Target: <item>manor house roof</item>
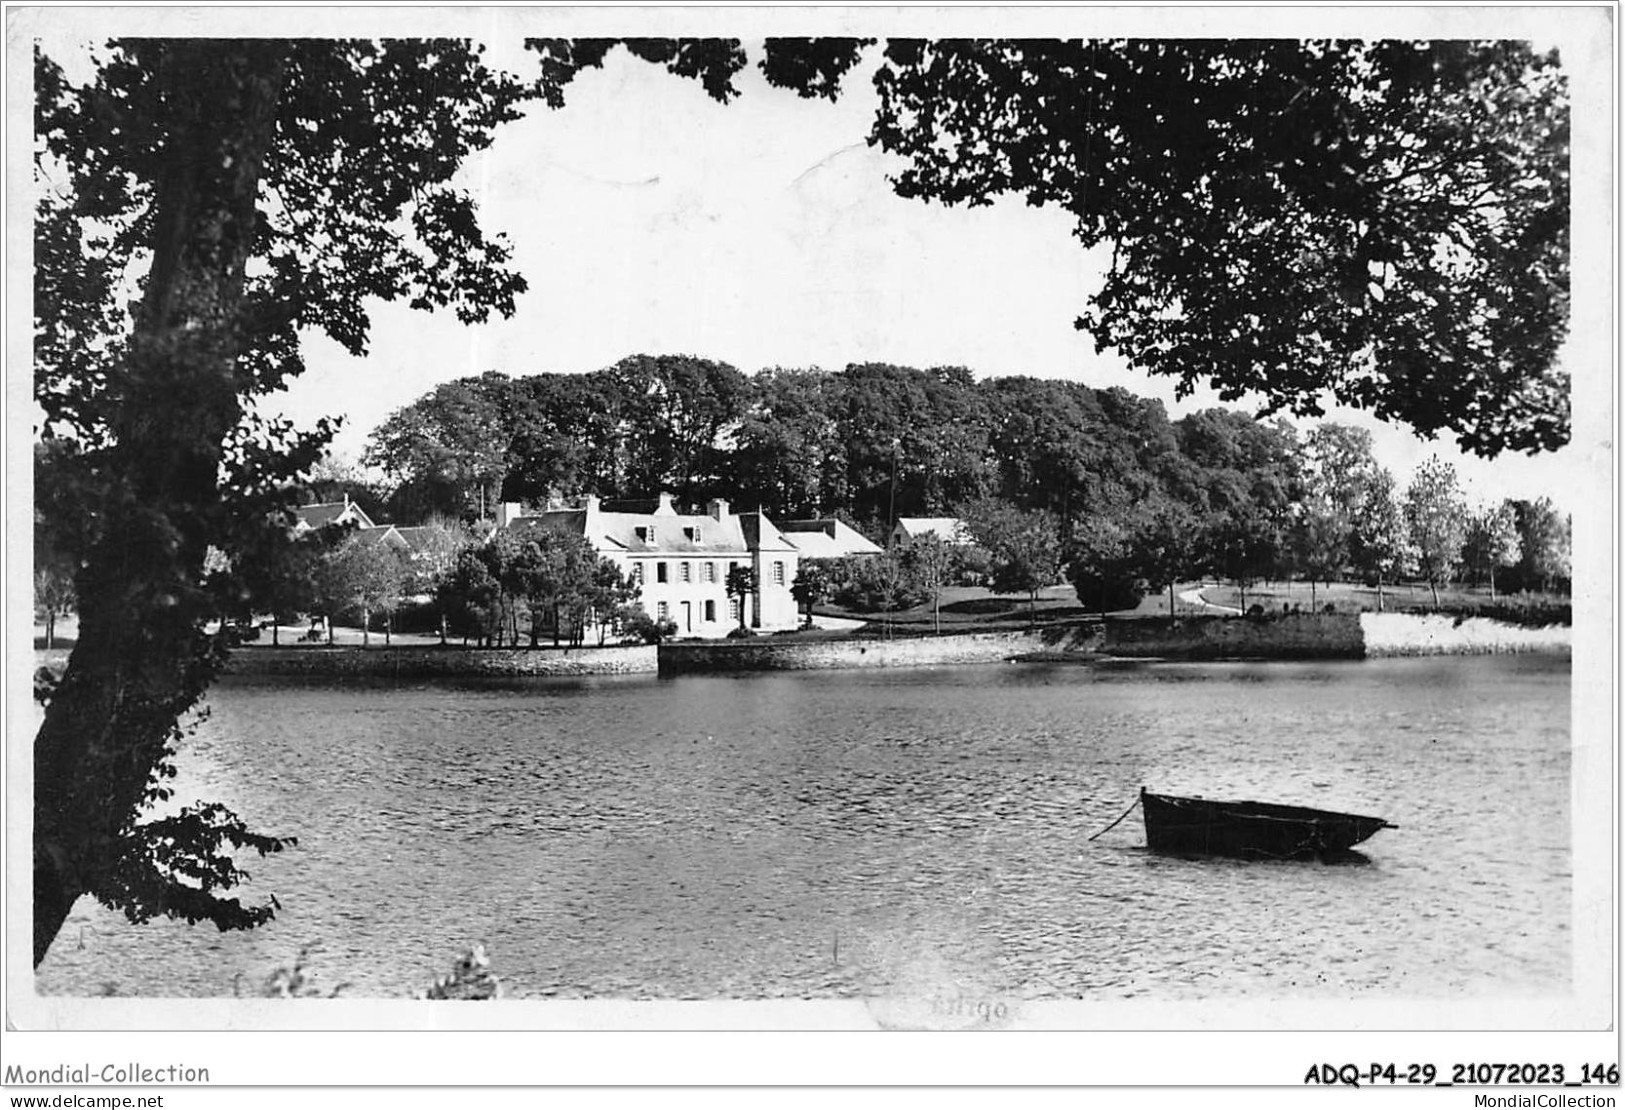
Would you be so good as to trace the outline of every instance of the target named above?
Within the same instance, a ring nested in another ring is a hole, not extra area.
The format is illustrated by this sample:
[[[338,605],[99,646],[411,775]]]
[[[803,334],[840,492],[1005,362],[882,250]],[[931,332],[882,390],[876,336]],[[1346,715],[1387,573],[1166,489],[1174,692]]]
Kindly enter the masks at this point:
[[[665,493],[649,512],[611,511],[602,507],[596,498],[589,498],[586,505],[577,508],[557,509],[517,518],[510,527],[521,530],[542,527],[583,536],[596,547],[618,549],[630,554],[744,554],[760,545],[770,550],[793,550],[773,526],[757,513],[732,514],[725,501],[713,501],[708,514],[678,513]],[[616,502],[618,511],[627,502]]]

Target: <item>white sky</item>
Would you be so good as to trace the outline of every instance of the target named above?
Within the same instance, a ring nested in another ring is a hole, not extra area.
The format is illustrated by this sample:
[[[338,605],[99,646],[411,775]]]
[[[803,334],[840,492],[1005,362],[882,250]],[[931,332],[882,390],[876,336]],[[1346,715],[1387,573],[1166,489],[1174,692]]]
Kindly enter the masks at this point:
[[[516,376],[545,371],[587,372],[636,353],[687,353],[725,361],[749,373],[770,365],[840,367],[869,360],[919,366],[966,364],[980,377],[1010,374],[1068,378],[1160,398],[1174,417],[1218,402],[1210,390],[1176,403],[1172,381],[1131,371],[1114,355],[1096,356],[1090,336],[1073,328],[1101,267],[1072,237],[1068,214],[1006,198],[987,208],[949,208],[896,197],[885,179],[897,162],[864,143],[877,101],[863,69],[855,72],[839,102],[809,101],[767,86],[753,66],[735,79],[743,94],[728,106],[711,101],[700,86],[615,50],[602,71],[588,71],[567,88],[564,110],[534,106],[527,118],[500,131],[492,149],[465,166],[459,183],[481,199],[483,224],[508,236],[529,286],[513,318],[465,328],[449,313],[430,315],[391,305],[377,306],[370,356],[357,360],[319,336],[307,342],[308,374],[294,384],[281,408],[304,423],[332,413],[347,417],[334,452],[356,460],[370,431],[390,414],[444,381],[493,369]],[[1448,440],[1425,442],[1359,414],[1338,410],[1335,417],[1372,428],[1381,460],[1404,482],[1417,462],[1435,451],[1454,462],[1476,497],[1558,497],[1571,488],[1579,451],[1485,461],[1461,455]],[[525,57],[503,49],[492,58],[523,66]]]

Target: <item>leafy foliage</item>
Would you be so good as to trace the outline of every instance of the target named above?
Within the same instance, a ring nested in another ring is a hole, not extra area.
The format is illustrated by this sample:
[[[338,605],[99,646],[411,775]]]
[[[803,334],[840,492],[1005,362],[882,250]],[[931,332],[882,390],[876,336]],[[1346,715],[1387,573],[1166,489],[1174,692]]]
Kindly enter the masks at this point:
[[[732,566],[728,571],[725,580],[725,592],[728,597],[737,600],[740,632],[747,629],[747,599],[758,590],[757,576],[754,569],[746,565]]]
[[[493,1000],[502,998],[503,987],[500,979],[490,971],[490,961],[483,944],[476,944],[457,961],[450,973],[438,977],[419,997],[428,1000]]]
[[[1514,501],[1513,506],[1517,523],[1521,556],[1517,568],[1517,578],[1522,588],[1549,590],[1560,584],[1566,588],[1571,575],[1572,523],[1566,515],[1560,514],[1550,499],[1542,497],[1533,501]]]
[[[1438,585],[1452,581],[1467,533],[1468,509],[1459,488],[1454,467],[1432,455],[1417,470],[1405,494],[1404,509],[1412,540],[1416,547],[1419,569],[1433,588],[1436,602]]]
[[[1495,589],[1495,576],[1498,569],[1513,567],[1521,560],[1522,552],[1515,507],[1509,500],[1482,506],[1470,513],[1461,559],[1467,569],[1475,578],[1487,578],[1493,598]]]
[[[379,529],[352,533],[327,552],[317,565],[314,577],[314,599],[319,610],[326,615],[330,636],[335,617],[345,614],[357,614],[362,624],[364,643],[370,643],[371,619],[374,615],[387,614],[400,604],[406,587],[407,571],[404,555],[383,540]]]
[[[371,436],[362,463],[378,467],[397,484],[396,505],[404,502],[421,517],[436,512],[453,517],[479,518],[498,499],[507,463],[508,432],[504,425],[503,405],[506,382],[499,374],[442,384],[425,397],[393,413]]]
[[[760,67],[769,83],[778,87],[791,89],[804,98],[823,97],[833,101],[837,98],[843,76],[859,62],[864,48],[875,43],[873,39],[824,37],[820,38],[768,38],[764,45],[764,54]]]
[[[961,508],[962,519],[978,545],[990,554],[990,585],[995,593],[1027,593],[1034,606],[1039,591],[1060,581],[1063,575],[1062,548],[1057,521],[1053,515],[1042,510],[1021,510],[994,499],[982,499]]]
[[[371,297],[451,310],[468,322],[511,311],[524,281],[508,268],[508,247],[478,227],[473,202],[447,186],[454,170],[535,92],[490,70],[467,41],[129,39],[106,45],[88,85],[75,87],[53,60],[36,51],[35,175],[44,186],[36,213],[35,386],[43,437],[77,441],[73,486],[84,526],[66,555],[78,566],[81,636],[35,742],[34,957],[40,961],[74,900],[85,892],[145,912],[198,912],[229,928],[257,924],[266,914],[180,883],[167,901],[155,871],[131,871],[126,850],[139,850],[132,823],[181,716],[196,703],[224,658],[225,645],[204,631],[222,605],[203,569],[211,546],[231,565],[256,546],[289,542],[284,513],[298,478],[314,465],[334,426],[325,420],[306,433],[256,415],[252,402],[302,370],[298,333],[321,332],[354,354],[365,353]],[[206,820],[247,833],[217,813]]]
[[[1067,552],[1067,574],[1081,603],[1104,616],[1107,612],[1135,608],[1144,597],[1146,584],[1135,559],[1134,537],[1127,524],[1103,514],[1084,518],[1075,530]]]
[[[902,568],[931,600],[935,627],[940,631],[940,595],[943,587],[950,582],[956,566],[955,548],[935,533],[927,533],[911,540],[898,554]]]
[[[1111,243],[1111,270],[1077,324],[1140,369],[1175,377],[1184,391],[1205,379],[1228,401],[1257,390],[1275,407],[1318,416],[1323,393],[1430,434],[1447,430],[1478,454],[1556,448],[1569,438],[1568,382],[1555,358],[1568,324],[1568,104],[1556,56],[1537,56],[1519,42],[892,39],[876,82],[882,100],[870,141],[909,162],[895,182],[901,196],[976,205],[1008,192],[1071,212],[1083,247]]]
[[[835,576],[829,560],[804,557],[798,560],[796,575],[790,587],[792,598],[805,610],[807,627],[812,627],[813,608],[830,597],[835,587]]]
[[[929,596],[905,569],[895,555],[889,553],[876,556],[855,556],[838,560],[832,571],[834,581],[832,596],[837,605],[862,612],[895,612],[912,608]]]

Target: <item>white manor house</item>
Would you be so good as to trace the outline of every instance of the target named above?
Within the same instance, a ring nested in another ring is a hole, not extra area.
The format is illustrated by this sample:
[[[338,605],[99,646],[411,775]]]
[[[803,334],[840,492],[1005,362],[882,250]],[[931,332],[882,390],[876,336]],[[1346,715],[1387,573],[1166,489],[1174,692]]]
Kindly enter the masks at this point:
[[[594,495],[578,507],[553,509],[523,516],[518,505],[502,505],[497,524],[523,534],[526,529],[545,528],[583,536],[599,555],[613,560],[639,589],[642,604],[650,616],[675,623],[677,637],[721,638],[740,625],[739,598],[727,595],[726,582],[729,570],[742,565],[754,571],[757,588],[748,597],[745,624],[754,630],[768,632],[795,629],[799,612],[791,593],[800,552],[768,518],[760,512],[733,513],[727,500],[713,499],[704,514],[678,513],[669,493],[661,493],[655,503],[614,503],[608,508]]]

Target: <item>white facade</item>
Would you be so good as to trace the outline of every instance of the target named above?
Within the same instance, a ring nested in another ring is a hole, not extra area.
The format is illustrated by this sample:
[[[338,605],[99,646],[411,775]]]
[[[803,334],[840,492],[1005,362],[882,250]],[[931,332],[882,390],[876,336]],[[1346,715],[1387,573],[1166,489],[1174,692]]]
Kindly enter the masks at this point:
[[[555,510],[511,520],[511,526],[552,528],[584,536],[598,554],[614,561],[638,588],[641,605],[653,618],[672,621],[678,638],[721,638],[740,626],[737,597],[727,595],[728,571],[741,566],[755,571],[757,587],[746,598],[745,624],[754,630],[767,632],[797,628],[797,608],[789,589],[795,580],[797,551],[761,513],[733,514],[725,500],[712,500],[704,514],[677,513],[668,494],[662,494],[649,512],[606,509],[596,496],[576,508]]]

